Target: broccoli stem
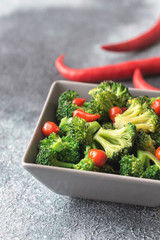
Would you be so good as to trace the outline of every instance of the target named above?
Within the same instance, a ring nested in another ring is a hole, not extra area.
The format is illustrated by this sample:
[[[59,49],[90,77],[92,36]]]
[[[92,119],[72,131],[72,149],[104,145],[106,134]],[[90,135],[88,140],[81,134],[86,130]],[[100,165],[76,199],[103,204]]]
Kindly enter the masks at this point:
[[[140,160],[145,161],[145,163],[146,167],[152,166],[151,165],[150,160],[151,162],[152,160],[159,169],[160,169],[160,162],[151,152],[147,151],[138,150],[137,152],[137,156]]]
[[[87,130],[88,134],[93,134],[101,127],[99,123],[96,121],[92,121],[94,122],[90,122]]]
[[[52,158],[54,159],[51,159],[52,166],[60,167],[69,168],[73,168],[74,164],[72,163],[63,162],[56,160],[58,159]]]

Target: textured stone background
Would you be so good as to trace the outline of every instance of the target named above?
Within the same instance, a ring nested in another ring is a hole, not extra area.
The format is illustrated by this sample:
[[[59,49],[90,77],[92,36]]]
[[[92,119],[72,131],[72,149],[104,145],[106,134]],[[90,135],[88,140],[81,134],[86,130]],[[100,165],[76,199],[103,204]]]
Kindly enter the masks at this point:
[[[144,239],[160,239],[160,208],[150,208],[78,199],[56,195],[43,186],[21,167],[21,161],[37,121],[49,89],[53,81],[62,78],[54,66],[55,59],[62,53],[66,54],[65,62],[69,65],[75,67],[85,67],[113,63],[125,60],[159,55],[160,43],[146,50],[136,53],[118,54],[101,51],[99,47],[101,43],[113,42],[134,36],[145,30],[157,20],[160,10],[160,2],[155,0],[136,0],[110,1],[100,0],[86,1],[82,0],[76,1],[48,1],[33,1],[10,1],[0,1],[0,101],[1,105],[0,110],[0,240],[34,240],[41,239],[53,240],[80,239],[92,240],[121,239],[125,240]],[[147,78],[148,82],[160,88],[160,76]],[[132,81],[128,80],[123,83],[128,86],[132,86]]]

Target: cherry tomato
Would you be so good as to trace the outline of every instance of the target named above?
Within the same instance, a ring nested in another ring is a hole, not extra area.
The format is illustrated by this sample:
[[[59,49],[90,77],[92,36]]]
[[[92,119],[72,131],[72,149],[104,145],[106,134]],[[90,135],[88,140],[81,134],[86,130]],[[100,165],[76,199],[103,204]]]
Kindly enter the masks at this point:
[[[49,121],[47,122],[43,125],[42,130],[43,134],[47,137],[52,133],[53,133],[53,132],[57,134],[59,131],[60,130],[56,124],[52,122]]]
[[[122,113],[126,111],[128,109],[125,107],[121,107]]]
[[[88,157],[93,160],[97,167],[99,167],[103,166],[106,162],[107,160],[107,156],[105,152],[99,149],[91,149],[89,152]]]
[[[74,102],[77,106],[81,107],[83,105],[86,100],[87,99],[81,98],[76,98],[72,100],[72,105]]]
[[[123,112],[121,108],[117,107],[112,107],[109,112],[110,119],[114,122],[115,122],[115,118],[117,114],[122,114],[122,112]]]
[[[160,160],[160,147],[158,147],[155,152],[155,155],[158,160]]]
[[[153,101],[151,105],[151,106],[154,110],[157,115],[160,116],[160,99],[157,99]]]

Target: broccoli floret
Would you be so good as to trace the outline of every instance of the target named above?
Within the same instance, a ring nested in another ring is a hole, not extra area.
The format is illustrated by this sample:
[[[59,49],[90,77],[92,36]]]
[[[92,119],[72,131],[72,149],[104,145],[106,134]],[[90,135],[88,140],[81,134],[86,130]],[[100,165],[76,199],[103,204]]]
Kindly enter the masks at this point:
[[[56,156],[56,159],[65,162],[70,162],[77,163],[80,159],[80,148],[79,143],[74,141],[74,139],[69,136],[65,136],[61,138],[57,135],[54,133],[53,133],[49,135],[49,137],[44,139],[40,141],[40,143],[38,147],[39,151],[39,153],[37,157],[37,161],[40,162],[40,161],[43,162],[44,161],[44,165],[48,160],[48,164],[51,160],[50,159],[50,155],[52,159],[52,155]]]
[[[160,168],[156,165],[151,165],[151,166],[147,168],[144,175],[142,176],[145,178],[153,179],[160,180]]]
[[[118,172],[113,168],[114,167],[109,164],[107,162],[106,164],[98,169],[99,172],[108,173],[113,174],[117,174]]]
[[[87,137],[87,131],[88,125],[86,120],[78,117],[76,116],[74,117],[73,117],[71,121],[69,123],[69,131],[68,133],[75,141],[80,143],[80,144],[84,143]]]
[[[158,117],[155,113],[153,109],[150,108],[149,104],[146,100],[146,97],[136,97],[138,98],[129,99],[128,102],[128,106],[129,106],[127,110],[121,114],[118,114],[115,118],[114,128],[120,128],[126,125],[126,124],[130,122],[137,126],[136,127],[137,131],[141,131],[139,130],[142,129],[146,132],[155,132],[158,127],[159,124]]]
[[[59,130],[59,135],[62,136],[66,136],[68,134],[69,130],[69,122],[73,121],[72,120],[72,118],[69,118],[65,117],[61,119],[59,126],[60,132]]]
[[[156,132],[152,133],[150,133],[150,135],[153,141],[155,148],[158,148],[160,145],[160,128],[158,128]]]
[[[74,139],[72,137],[68,136],[63,136],[62,139],[63,150],[57,153],[57,160],[59,160],[65,162],[69,162],[78,163],[80,159],[80,144],[78,142],[74,141]]]
[[[66,162],[58,160],[57,152],[46,149],[44,149],[39,152],[37,156],[36,163],[39,164],[53,166],[59,167],[70,168],[79,170],[92,171],[98,171],[98,168],[96,167],[94,162],[88,156],[88,152],[90,148],[88,148],[88,150],[85,155],[83,159],[82,159],[76,164],[70,162]]]
[[[146,167],[145,171],[143,175],[143,178],[147,178],[160,180],[160,162],[151,152],[147,151],[140,151],[140,149],[137,153],[138,158],[142,160],[142,161],[145,160],[145,167]]]
[[[40,150],[36,158],[36,164],[47,165],[52,166],[52,160],[55,159],[56,159],[56,152],[54,151],[49,150],[51,149],[43,149],[41,150]]]
[[[58,104],[56,114],[57,119],[58,123],[60,122],[62,118],[66,117],[69,118],[73,116],[73,111],[77,109],[79,107],[75,104],[72,104],[72,100],[79,97],[79,94],[75,91],[68,90],[61,94],[58,100]]]
[[[116,106],[121,107],[122,105],[122,104],[114,93],[101,89],[100,91],[96,92],[95,92],[90,101],[90,103],[89,108],[90,108],[92,113],[101,115],[99,116],[101,117],[97,120],[101,122],[102,122],[110,120],[109,115],[109,111],[112,107]]]
[[[125,154],[127,155],[123,155],[119,162],[120,164],[120,168],[119,172],[121,175],[130,176],[138,177],[142,177],[142,176],[144,173],[145,169],[144,164],[145,166],[145,159],[142,160],[136,157],[132,154],[133,155]]]
[[[42,140],[40,140],[40,142],[38,146],[39,151],[44,149],[48,149],[49,150],[58,152],[62,150],[63,148],[62,141],[60,137],[54,133],[52,133],[52,135],[51,133],[47,139],[47,137]]]
[[[108,129],[115,129],[112,122],[105,122],[104,123],[103,122],[101,126],[103,127],[101,128]]]
[[[120,160],[120,173],[121,175],[138,177],[145,178],[156,179],[160,180],[160,162],[151,152],[147,151],[138,150],[137,153],[137,157],[133,155],[129,155],[129,154],[123,156]]]
[[[112,92],[116,95],[118,99],[120,99],[122,105],[125,106],[128,99],[132,97],[129,91],[127,90],[129,89],[120,83],[118,83],[111,81],[104,81],[95,88],[94,88],[89,91],[89,95],[92,95],[92,97],[95,93],[96,92],[103,90],[107,91]]]
[[[67,119],[67,118],[62,119],[60,125],[59,124],[61,134],[61,130],[64,135],[68,135],[72,137],[74,140],[80,144],[83,144],[90,145],[93,140],[93,134],[100,128],[100,124],[96,121],[90,122],[88,122],[84,119],[83,119],[76,116],[75,117]]]
[[[140,130],[137,135],[135,142],[135,146],[134,146],[136,150],[141,150],[148,151],[153,153],[155,152],[154,141],[148,133],[146,133],[142,130]]]
[[[136,126],[131,123],[120,129],[106,129],[100,128],[98,132],[95,135],[93,139],[99,143],[104,150],[107,155],[108,160],[109,164],[110,162],[113,163],[118,161],[120,157],[123,153],[127,153],[131,150],[134,143],[135,138],[136,134]]]

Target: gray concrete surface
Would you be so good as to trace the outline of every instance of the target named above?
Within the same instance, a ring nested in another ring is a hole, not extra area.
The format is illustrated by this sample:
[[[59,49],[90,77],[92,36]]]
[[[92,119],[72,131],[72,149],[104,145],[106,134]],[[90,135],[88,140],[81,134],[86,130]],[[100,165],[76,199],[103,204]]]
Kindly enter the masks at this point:
[[[160,239],[160,208],[150,208],[111,203],[77,199],[57,195],[51,192],[37,181],[22,168],[21,161],[35,126],[50,87],[54,80],[63,79],[56,70],[54,62],[59,55],[65,53],[65,63],[74,67],[85,67],[108,64],[126,60],[159,55],[160,43],[143,51],[135,53],[109,53],[103,51],[98,47],[103,43],[117,41],[129,38],[145,30],[155,22],[160,11],[160,2],[147,0],[99,1],[90,1],[85,5],[84,0],[78,7],[65,5],[40,8],[23,9],[0,17],[0,144],[0,239],[5,240],[40,240],[46,239],[51,240],[81,239],[92,240],[121,239],[125,240],[144,239]],[[160,87],[160,76],[154,77],[145,78],[156,87]],[[133,86],[130,79],[123,83],[127,86]]]

